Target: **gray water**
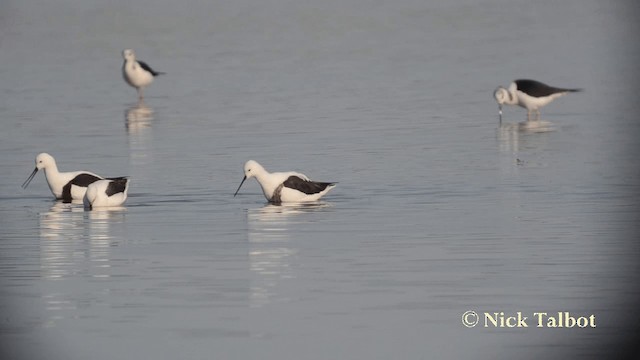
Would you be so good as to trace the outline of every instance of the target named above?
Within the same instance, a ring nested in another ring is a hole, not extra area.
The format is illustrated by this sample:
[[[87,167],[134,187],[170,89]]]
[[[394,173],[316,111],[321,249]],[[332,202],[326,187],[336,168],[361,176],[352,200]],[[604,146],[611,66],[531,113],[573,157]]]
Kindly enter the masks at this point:
[[[640,53],[624,44],[637,42],[628,9],[613,1],[366,1],[101,1],[59,0],[0,2],[0,282],[2,349],[5,358],[96,359],[461,359],[605,357],[633,333],[628,317],[639,294],[634,280],[638,250],[633,231],[637,224],[637,154],[630,150],[638,135],[637,109],[627,94]],[[124,209],[85,211],[81,205],[55,202],[41,173],[25,191],[19,187],[33,169],[36,154],[51,152],[62,171],[89,170],[107,176],[131,176],[131,189]],[[319,204],[304,206],[268,206],[255,180],[248,181],[234,199],[245,161],[255,159],[271,171],[298,170],[317,180],[339,183]],[[507,107],[500,127],[492,91],[516,78],[534,78],[554,85],[585,88],[541,109],[546,128],[523,128],[524,110]],[[564,311],[597,317],[597,328],[502,328],[462,326],[461,316],[467,310],[505,314]],[[121,49],[131,48],[156,70],[167,72],[146,90],[144,104],[137,104],[135,92],[120,77]]]

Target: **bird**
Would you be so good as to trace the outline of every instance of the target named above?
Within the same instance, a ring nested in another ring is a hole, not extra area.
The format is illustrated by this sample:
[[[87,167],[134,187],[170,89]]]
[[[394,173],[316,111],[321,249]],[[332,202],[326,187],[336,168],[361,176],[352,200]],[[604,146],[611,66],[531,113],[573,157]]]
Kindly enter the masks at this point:
[[[39,153],[35,159],[35,168],[33,171],[22,185],[23,190],[27,187],[40,169],[44,169],[46,179],[49,187],[52,193],[57,199],[67,203],[77,200],[82,200],[89,185],[99,180],[103,180],[104,178],[91,172],[85,171],[61,172],[59,171],[54,157],[47,153]],[[116,178],[108,178],[111,180],[122,179],[125,177],[118,177]]]
[[[254,160],[248,160],[244,166],[244,176],[238,188],[234,194],[236,196],[244,182],[250,178],[255,177],[260,185],[267,200],[271,203],[275,204],[297,202],[311,202],[316,201],[328,192],[335,187],[336,183],[330,182],[321,182],[311,181],[306,175],[296,172],[279,172],[269,173],[264,167]]]
[[[124,62],[122,68],[122,74],[124,79],[128,84],[137,89],[139,100],[143,100],[143,89],[153,82],[154,77],[165,74],[164,72],[160,72],[154,71],[151,67],[141,60],[136,60],[135,52],[131,49],[126,49],[121,52],[124,59]]]
[[[519,79],[512,82],[508,88],[500,86],[494,91],[494,97],[499,105],[499,109],[500,121],[502,118],[502,104],[517,105],[527,109],[527,120],[531,120],[531,113],[535,111],[536,115],[535,120],[539,120],[540,114],[539,109],[557,98],[570,92],[578,92],[583,90],[576,88],[559,88],[550,86],[538,81],[527,79]]]
[[[122,205],[126,201],[129,185],[129,178],[116,178],[114,179],[105,179],[96,181],[92,183],[87,187],[83,202],[85,208],[92,209],[96,207],[113,207]]]

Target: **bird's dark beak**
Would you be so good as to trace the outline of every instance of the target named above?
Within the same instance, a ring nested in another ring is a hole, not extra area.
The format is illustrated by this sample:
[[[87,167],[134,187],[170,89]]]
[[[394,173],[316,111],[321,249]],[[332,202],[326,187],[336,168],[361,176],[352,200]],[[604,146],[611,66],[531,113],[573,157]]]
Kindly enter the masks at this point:
[[[244,182],[247,178],[248,177],[244,176],[239,186],[234,194],[234,198],[236,196]]]
[[[22,188],[25,189],[29,184],[32,180],[36,174],[38,170],[37,166],[22,185]]]

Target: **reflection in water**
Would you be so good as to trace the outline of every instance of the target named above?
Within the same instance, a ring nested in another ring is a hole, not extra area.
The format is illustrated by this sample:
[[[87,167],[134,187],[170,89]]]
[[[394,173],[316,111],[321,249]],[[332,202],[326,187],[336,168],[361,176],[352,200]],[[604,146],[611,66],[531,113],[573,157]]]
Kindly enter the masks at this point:
[[[125,123],[128,135],[129,147],[129,156],[131,164],[134,168],[148,164],[152,159],[148,158],[152,152],[149,151],[152,137],[152,133],[149,131],[151,127],[151,123],[154,118],[154,113],[153,109],[147,106],[141,101],[125,110]]]
[[[136,104],[125,110],[125,125],[127,130],[129,134],[137,133],[147,128],[151,127],[151,122],[153,119],[154,112],[153,109],[145,105],[143,101],[141,101]]]
[[[113,245],[113,240],[110,234],[110,229],[112,224],[123,222],[125,213],[124,208],[111,208],[103,210],[85,211],[83,205],[56,202],[49,211],[40,214],[40,265],[42,278],[46,280],[59,281],[76,278],[106,279],[110,277],[111,267],[110,249]],[[73,311],[87,305],[91,300],[73,290],[61,291],[58,286],[54,286],[52,291],[44,291],[42,296],[48,310],[47,318],[44,322],[44,327],[52,327],[56,326],[57,321],[73,315],[68,315],[68,311]]]
[[[75,253],[69,245],[77,242],[81,242],[84,236],[84,208],[68,203],[56,202],[48,212],[40,213],[40,235],[41,243],[40,247],[41,257],[41,265],[42,277],[50,279],[56,279],[61,278],[72,271],[69,265],[73,260]]]
[[[282,280],[295,277],[291,262],[297,253],[297,249],[291,247],[289,235],[289,227],[295,223],[296,216],[327,207],[326,203],[315,203],[313,204],[287,204],[277,205],[269,204],[261,208],[248,210],[248,235],[250,246],[249,253],[250,271],[254,274],[250,292],[250,307],[260,307],[275,301],[286,301],[286,298],[277,298],[277,287]]]
[[[84,274],[94,277],[108,277],[109,273],[105,271],[109,266],[109,251],[111,244],[110,225],[116,222],[122,222],[125,213],[123,208],[113,208],[90,211],[85,212],[82,205],[56,202],[49,211],[40,214],[41,262],[42,277],[49,279],[59,279],[80,274]]]
[[[110,234],[110,226],[113,224],[119,224],[123,222],[126,211],[125,207],[120,206],[118,207],[112,207],[96,209],[87,212],[89,223],[89,257],[91,264],[92,271],[91,276],[95,278],[106,278],[110,277],[110,248],[113,244],[112,236]]]
[[[519,148],[520,136],[523,135],[555,131],[555,127],[553,123],[543,120],[537,121],[525,121],[518,123],[502,123],[498,129],[498,135],[500,142],[500,149],[502,152],[507,151],[517,151]]]
[[[531,148],[537,148],[546,141],[546,137],[538,134],[551,132],[556,130],[554,124],[548,121],[542,120],[536,121],[526,121],[518,123],[505,123],[501,124],[497,131],[497,135],[499,143],[499,149],[502,156],[502,169],[509,173],[518,170],[514,165],[522,165],[526,163],[526,160],[519,157],[519,153],[524,149]]]

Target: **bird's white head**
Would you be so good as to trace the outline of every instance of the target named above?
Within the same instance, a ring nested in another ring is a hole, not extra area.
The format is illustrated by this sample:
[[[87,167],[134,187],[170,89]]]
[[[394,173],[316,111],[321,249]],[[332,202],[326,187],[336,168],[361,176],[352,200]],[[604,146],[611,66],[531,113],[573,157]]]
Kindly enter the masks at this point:
[[[55,166],[56,163],[54,158],[50,155],[47,153],[41,153],[36,156],[35,161],[36,169],[40,170],[41,169],[45,169],[49,167]]]
[[[35,176],[40,169],[45,169],[49,168],[53,171],[57,171],[57,167],[54,158],[50,155],[46,153],[41,153],[36,156],[35,161],[35,168],[33,171],[22,185],[22,188],[26,188]]]
[[[509,94],[508,90],[501,86],[494,91],[494,97],[500,106],[501,105],[506,103],[509,99]]]
[[[93,202],[97,199],[99,190],[97,186],[88,186],[87,190],[83,199],[83,203],[86,208],[92,208],[92,206]]]
[[[123,49],[122,55],[125,60],[129,60],[131,61],[135,60],[135,54],[133,50],[131,49],[125,49],[124,51]]]
[[[244,182],[248,179],[253,177],[258,176],[262,173],[265,173],[266,171],[259,163],[253,160],[250,160],[245,163],[244,168],[244,176],[239,186],[234,194],[234,198],[236,196]]]
[[[244,168],[244,172],[246,179],[251,178],[265,171],[265,169],[257,162],[253,160],[250,160],[245,163]]]

